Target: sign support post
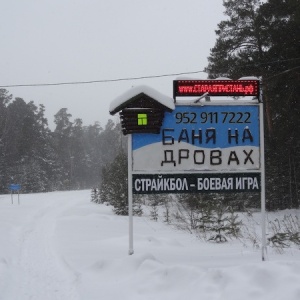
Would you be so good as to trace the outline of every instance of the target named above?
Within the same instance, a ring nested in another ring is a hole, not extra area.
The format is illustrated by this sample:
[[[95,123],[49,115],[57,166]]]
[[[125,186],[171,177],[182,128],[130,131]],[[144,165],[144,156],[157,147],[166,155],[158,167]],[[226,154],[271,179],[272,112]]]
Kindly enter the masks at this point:
[[[133,246],[133,201],[132,182],[132,136],[130,133],[128,136],[128,205],[129,225],[129,255],[131,255],[134,253]]]
[[[265,159],[264,138],[264,114],[263,103],[262,90],[261,90],[259,102],[260,125],[260,147],[261,167],[260,165],[261,171],[261,219],[262,225],[261,223],[262,237],[262,261],[266,260],[265,254],[266,256],[266,228],[265,213],[266,215],[265,208]]]

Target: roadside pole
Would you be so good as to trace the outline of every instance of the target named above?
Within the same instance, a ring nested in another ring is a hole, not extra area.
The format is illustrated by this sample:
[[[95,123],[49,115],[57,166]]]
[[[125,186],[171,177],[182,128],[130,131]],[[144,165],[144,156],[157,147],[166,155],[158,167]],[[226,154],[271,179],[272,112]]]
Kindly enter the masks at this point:
[[[128,205],[129,225],[129,255],[131,255],[134,253],[133,246],[133,202],[132,183],[132,136],[130,133],[128,136]]]
[[[262,90],[261,88],[259,103],[260,126],[260,147],[261,167],[260,165],[261,171],[261,219],[262,241],[262,261],[266,261],[266,219],[265,214],[266,216],[265,203],[265,153],[264,132],[264,116],[263,101],[263,97]],[[260,78],[260,84],[262,84],[262,80]]]

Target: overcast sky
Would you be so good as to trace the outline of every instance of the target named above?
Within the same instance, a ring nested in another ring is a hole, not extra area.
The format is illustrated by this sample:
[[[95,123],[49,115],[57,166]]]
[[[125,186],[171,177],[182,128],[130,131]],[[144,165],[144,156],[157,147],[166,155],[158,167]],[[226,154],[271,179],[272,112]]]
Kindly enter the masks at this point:
[[[0,54],[0,85],[71,82],[101,80],[189,72],[203,70],[207,63],[207,57],[216,40],[215,31],[219,22],[224,19],[222,0],[25,0],[11,0],[1,2],[0,35],[1,41]],[[145,84],[172,98],[172,82],[177,76],[160,78],[102,83],[40,87],[9,87],[5,88],[16,97],[21,97],[27,102],[32,100],[37,104],[45,104],[49,126],[53,128],[54,113],[65,106],[72,115],[72,119],[81,118],[86,126],[98,121],[104,126],[110,117],[109,112],[109,103],[133,86]],[[200,73],[191,77],[202,79],[206,79],[208,74]]]

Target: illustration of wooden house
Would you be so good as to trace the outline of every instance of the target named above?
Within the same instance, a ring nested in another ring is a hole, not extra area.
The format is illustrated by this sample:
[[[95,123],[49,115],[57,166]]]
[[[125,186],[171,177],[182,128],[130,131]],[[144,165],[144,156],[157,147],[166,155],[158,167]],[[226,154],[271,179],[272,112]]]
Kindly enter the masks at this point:
[[[170,97],[164,95],[150,87],[146,86],[139,86],[131,89],[117,98],[111,103],[109,111],[112,116],[119,112],[120,114],[123,135],[135,133],[148,133],[159,134],[164,117],[165,112],[172,112],[175,108],[174,100]]]

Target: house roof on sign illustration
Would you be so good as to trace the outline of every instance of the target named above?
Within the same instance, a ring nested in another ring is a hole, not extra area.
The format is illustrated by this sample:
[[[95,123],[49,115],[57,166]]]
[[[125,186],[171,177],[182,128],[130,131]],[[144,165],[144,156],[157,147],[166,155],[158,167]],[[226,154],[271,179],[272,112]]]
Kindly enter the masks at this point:
[[[109,109],[110,114],[113,115],[122,110],[126,108],[149,108],[158,106],[167,111],[173,111],[175,108],[174,99],[163,94],[148,86],[142,85],[140,86],[134,87],[124,93],[111,102]]]

